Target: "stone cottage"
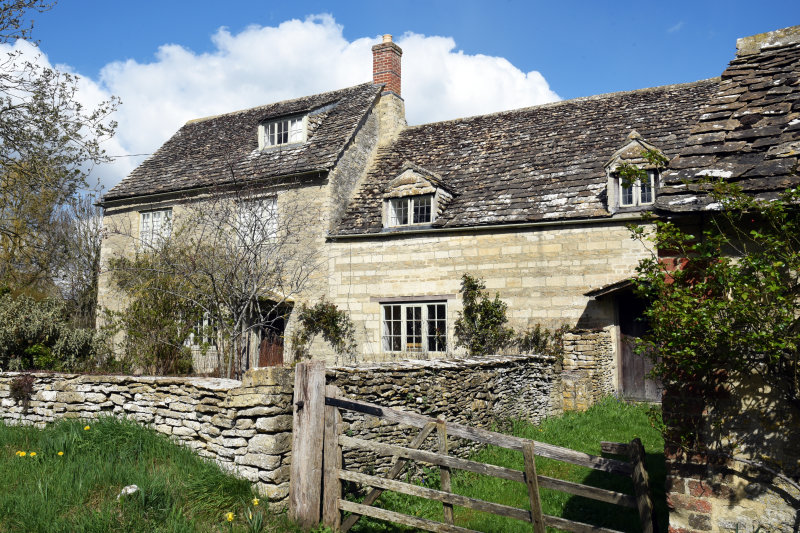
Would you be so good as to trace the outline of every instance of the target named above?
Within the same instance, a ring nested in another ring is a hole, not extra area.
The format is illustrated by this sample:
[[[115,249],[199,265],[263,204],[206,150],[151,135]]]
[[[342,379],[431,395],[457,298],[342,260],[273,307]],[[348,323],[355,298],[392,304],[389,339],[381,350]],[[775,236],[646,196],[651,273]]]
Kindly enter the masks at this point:
[[[443,357],[454,352],[453,324],[462,306],[458,294],[462,273],[478,276],[508,304],[511,325],[520,330],[537,323],[575,328],[565,363],[566,370],[602,369],[600,388],[641,397],[658,397],[654,387],[644,381],[644,363],[631,355],[626,337],[639,335],[641,304],[634,298],[628,281],[640,259],[651,253],[631,237],[626,225],[638,222],[643,211],[702,211],[703,205],[686,195],[678,180],[717,157],[727,158],[721,175],[734,178],[762,173],[773,191],[792,181],[775,177],[792,166],[788,159],[771,159],[740,171],[731,167],[752,157],[741,152],[767,135],[783,135],[770,120],[796,116],[797,79],[754,80],[782,98],[775,108],[745,119],[716,123],[739,92],[726,93],[728,81],[716,79],[581,98],[516,110],[410,127],[406,126],[401,89],[401,49],[387,36],[374,47],[372,83],[188,122],[154,154],[102,198],[107,235],[102,248],[102,263],[118,254],[132,254],[138,245],[151,244],[178,222],[187,207],[244,185],[257,188],[279,221],[299,202],[314,219],[294,229],[320,260],[306,284],[290,294],[281,294],[288,318],[274,331],[256,335],[250,365],[257,366],[268,338],[283,337],[294,327],[291,306],[326,298],[347,311],[356,325],[359,361],[377,361],[413,357]],[[101,307],[118,308],[123,304],[103,268],[98,299]],[[647,182],[623,183],[615,170],[623,163],[637,163],[647,168]],[[641,158],[648,149],[673,161],[665,175]],[[738,139],[740,125],[756,125],[757,137]],[[313,346],[314,356],[332,359],[336,356],[321,344]],[[602,348],[586,362],[582,354],[587,344]]]

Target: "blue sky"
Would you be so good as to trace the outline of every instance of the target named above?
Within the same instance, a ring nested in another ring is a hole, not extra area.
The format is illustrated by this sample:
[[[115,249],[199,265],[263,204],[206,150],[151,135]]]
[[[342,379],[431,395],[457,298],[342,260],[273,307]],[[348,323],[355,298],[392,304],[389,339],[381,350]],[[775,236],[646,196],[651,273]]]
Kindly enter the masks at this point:
[[[118,137],[106,148],[114,155],[150,153],[188,119],[369,81],[371,70],[370,46],[382,33],[391,33],[405,50],[403,86],[409,122],[420,123],[614,91],[693,81],[719,75],[734,56],[736,38],[800,23],[800,1],[732,1],[609,2],[433,1],[264,2],[226,1],[137,1],[63,0],[50,11],[36,16],[35,34],[46,62],[68,68],[84,77],[86,104],[110,94],[122,96]],[[114,184],[143,159],[139,157],[121,157],[116,165],[97,170],[106,187]]]

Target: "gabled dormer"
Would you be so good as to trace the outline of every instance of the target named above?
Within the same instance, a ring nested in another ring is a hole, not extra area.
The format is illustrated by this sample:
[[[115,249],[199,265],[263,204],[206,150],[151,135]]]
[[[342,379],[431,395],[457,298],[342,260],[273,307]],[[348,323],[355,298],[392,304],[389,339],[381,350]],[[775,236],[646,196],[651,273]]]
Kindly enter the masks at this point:
[[[607,188],[608,208],[609,212],[614,213],[621,211],[637,211],[651,208],[655,201],[660,182],[659,170],[661,166],[659,161],[666,159],[660,150],[654,145],[645,140],[636,130],[632,130],[626,139],[626,143],[618,150],[612,156],[605,166],[608,181]],[[624,169],[631,166],[637,167],[646,173],[646,177],[632,180],[625,175]]]
[[[452,198],[452,193],[438,174],[423,168],[407,160],[403,165],[399,174],[391,180],[385,189],[383,197],[383,228],[399,228],[413,226],[423,226],[432,224],[438,217]]]

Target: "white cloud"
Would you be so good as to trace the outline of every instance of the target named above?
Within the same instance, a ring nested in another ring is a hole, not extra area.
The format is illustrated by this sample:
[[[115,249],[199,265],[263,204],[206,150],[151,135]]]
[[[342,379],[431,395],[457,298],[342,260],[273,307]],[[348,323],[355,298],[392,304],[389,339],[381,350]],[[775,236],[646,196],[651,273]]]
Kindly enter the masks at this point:
[[[318,15],[302,20],[289,20],[275,27],[252,26],[235,35],[222,27],[212,38],[213,52],[199,54],[175,44],[165,44],[159,48],[152,62],[140,63],[132,60],[110,63],[103,68],[98,80],[84,80],[81,97],[89,104],[115,93],[124,102],[116,117],[120,127],[114,141],[106,150],[113,155],[152,153],[188,120],[353,85],[371,80],[372,57],[371,46],[380,41],[380,35],[349,41],[343,37],[342,28],[330,15]],[[469,55],[457,50],[453,38],[407,33],[395,40],[403,49],[403,92],[409,124],[417,124],[533,105],[559,99],[537,71],[524,73],[503,58],[480,55]],[[111,187],[145,157],[122,157],[102,171],[104,185]]]
[[[684,25],[684,21],[679,21],[679,22],[672,26],[667,29],[667,33],[674,33],[680,30]]]

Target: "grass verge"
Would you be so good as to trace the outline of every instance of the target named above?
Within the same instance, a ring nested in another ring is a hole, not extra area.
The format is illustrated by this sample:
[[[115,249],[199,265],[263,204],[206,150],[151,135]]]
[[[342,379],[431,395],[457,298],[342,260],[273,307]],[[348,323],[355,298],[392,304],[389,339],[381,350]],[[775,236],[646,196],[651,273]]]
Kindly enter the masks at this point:
[[[586,411],[548,419],[538,426],[522,421],[512,421],[510,434],[600,455],[600,441],[627,442],[638,436],[642,441],[647,455],[646,462],[661,532],[666,531],[667,513],[664,489],[665,471],[663,450],[665,445],[659,431],[652,427],[648,418],[648,406],[625,403],[608,397]],[[639,531],[637,511],[547,489],[540,489],[544,514],[556,516],[622,531]],[[522,484],[457,470],[453,475],[452,486],[455,493],[529,510],[527,491]],[[536,462],[538,474],[633,494],[630,479],[537,456]],[[523,522],[456,507],[455,525],[486,532],[530,532],[531,525]],[[442,521],[441,504],[395,493],[385,492],[378,501],[379,506],[399,512]],[[489,446],[471,458],[477,461],[523,470],[522,453]],[[360,532],[405,532],[413,529],[374,520],[362,518],[353,530]],[[438,470],[425,470],[424,485],[439,489]]]
[[[21,532],[189,532],[246,531],[257,530],[255,522],[262,518],[264,531],[295,531],[283,515],[273,516],[265,513],[265,502],[253,505],[254,494],[250,483],[225,473],[215,464],[201,459],[190,450],[176,445],[166,437],[133,422],[108,418],[95,421],[62,421],[40,429],[27,426],[7,426],[0,423],[0,533]],[[122,488],[134,484],[140,488],[135,494],[116,499]],[[226,514],[233,512],[233,520],[229,523]],[[248,521],[249,512],[255,512],[253,519]]]

